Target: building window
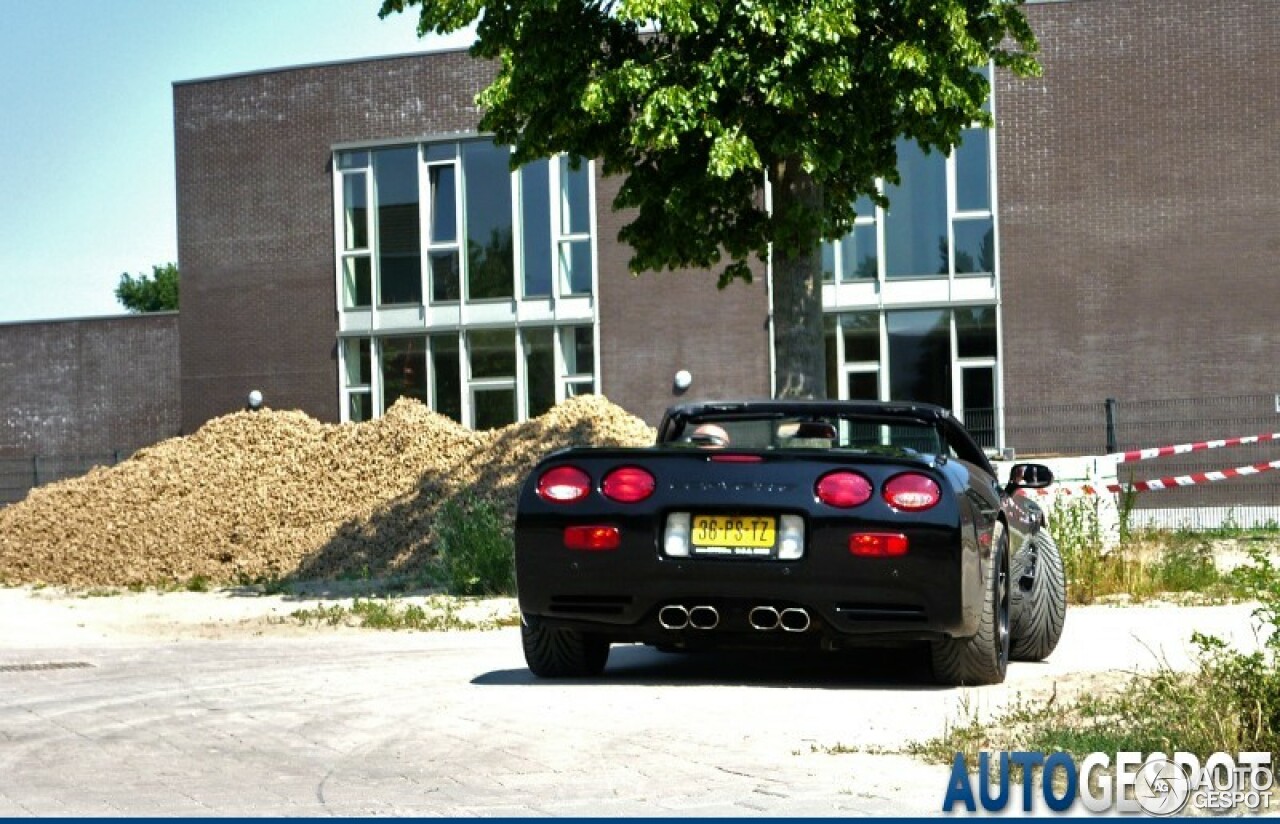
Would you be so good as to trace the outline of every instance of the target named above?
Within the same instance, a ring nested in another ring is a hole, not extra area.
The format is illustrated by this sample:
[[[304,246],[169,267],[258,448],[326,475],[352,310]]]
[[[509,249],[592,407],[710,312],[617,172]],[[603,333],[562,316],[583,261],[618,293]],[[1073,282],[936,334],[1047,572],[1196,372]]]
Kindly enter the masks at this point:
[[[509,148],[486,140],[452,141],[342,150],[335,153],[335,243],[338,274],[341,395],[343,420],[364,420],[381,415],[400,397],[411,396],[465,425],[487,429],[543,413],[560,400],[597,388],[593,164],[559,157],[533,162],[512,173]]]
[[[934,403],[954,410],[984,447],[996,448],[998,439],[997,394],[998,378],[996,306],[984,306],[843,312],[826,315],[826,338],[828,393],[831,397],[852,400],[895,400]]]

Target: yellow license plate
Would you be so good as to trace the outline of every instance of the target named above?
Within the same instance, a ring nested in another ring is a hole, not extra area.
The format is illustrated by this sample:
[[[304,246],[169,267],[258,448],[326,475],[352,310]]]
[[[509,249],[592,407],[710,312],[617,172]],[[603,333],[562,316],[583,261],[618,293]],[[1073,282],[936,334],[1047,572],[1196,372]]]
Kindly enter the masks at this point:
[[[691,543],[695,546],[772,548],[776,541],[776,518],[768,516],[719,516],[693,515]]]

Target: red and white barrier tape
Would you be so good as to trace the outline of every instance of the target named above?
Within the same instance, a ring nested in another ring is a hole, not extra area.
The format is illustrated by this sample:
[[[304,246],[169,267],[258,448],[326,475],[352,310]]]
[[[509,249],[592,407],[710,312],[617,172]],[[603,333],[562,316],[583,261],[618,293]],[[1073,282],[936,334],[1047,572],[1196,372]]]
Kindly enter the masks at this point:
[[[1110,493],[1154,491],[1222,481],[1231,478],[1258,474],[1262,472],[1280,469],[1280,459],[1270,462],[1248,465],[1229,469],[1162,478],[1125,484],[1092,485],[1088,484],[1059,485],[1052,489],[1022,490],[1036,495],[1075,494],[1092,495]]]
[[[1280,433],[1271,433],[1253,436],[1249,436],[1180,444],[1176,445],[1135,450],[1108,454],[1104,458],[1113,459],[1120,463],[1147,460],[1165,456],[1240,445],[1252,444],[1268,441],[1280,440]]]

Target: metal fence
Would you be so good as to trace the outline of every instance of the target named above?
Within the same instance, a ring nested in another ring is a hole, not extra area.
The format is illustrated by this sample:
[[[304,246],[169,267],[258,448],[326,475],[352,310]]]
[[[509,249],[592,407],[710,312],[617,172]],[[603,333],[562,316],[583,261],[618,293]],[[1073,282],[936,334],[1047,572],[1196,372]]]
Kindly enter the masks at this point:
[[[94,466],[113,466],[122,459],[122,452],[117,450],[109,453],[86,455],[38,455],[14,458],[0,458],[0,505],[17,502],[23,499],[32,488],[56,481],[85,474]]]
[[[1280,431],[1280,395],[1263,394],[1184,399],[1150,400],[1101,399],[1090,403],[1012,407],[1003,410],[1004,442],[985,446],[1013,447],[1018,457],[1069,455],[1095,455],[1247,436],[1265,435]],[[1227,525],[1256,526],[1280,524],[1280,470],[1139,494],[1134,499],[1134,524],[1177,528],[1206,529]],[[1117,470],[1120,482],[1142,481],[1229,469],[1280,460],[1280,442],[1264,441],[1254,444],[1199,451],[1147,460],[1121,463]],[[994,411],[987,409],[985,420],[995,420]]]

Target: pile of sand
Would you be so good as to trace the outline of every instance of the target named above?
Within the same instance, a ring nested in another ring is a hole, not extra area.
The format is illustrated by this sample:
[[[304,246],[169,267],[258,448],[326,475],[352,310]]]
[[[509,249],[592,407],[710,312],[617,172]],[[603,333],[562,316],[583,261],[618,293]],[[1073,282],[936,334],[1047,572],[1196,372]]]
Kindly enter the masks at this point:
[[[32,490],[25,500],[0,510],[0,583],[40,582],[73,585],[151,585],[203,579],[215,584],[293,577],[304,579],[411,573],[430,558],[433,520],[439,505],[454,497],[469,505],[491,499],[510,518],[519,486],[535,462],[550,450],[572,445],[642,446],[654,443],[654,431],[643,422],[598,395],[569,400],[540,417],[493,431],[471,431],[413,401],[401,398],[382,418],[371,422],[337,425],[320,423],[300,412],[240,412],[212,420],[193,435],[171,439],[142,450],[115,467],[92,469],[87,475]]]

